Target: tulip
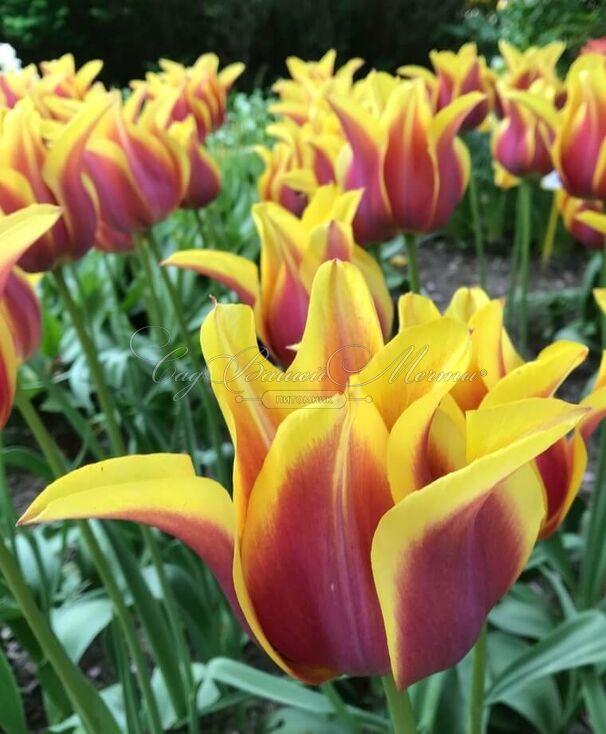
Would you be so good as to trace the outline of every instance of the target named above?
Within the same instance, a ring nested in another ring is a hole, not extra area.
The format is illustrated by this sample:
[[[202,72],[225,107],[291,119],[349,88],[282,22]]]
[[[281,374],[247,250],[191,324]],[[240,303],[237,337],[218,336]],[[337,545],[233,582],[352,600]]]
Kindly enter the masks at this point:
[[[422,81],[417,79],[397,86],[390,95],[381,118],[377,120],[367,113],[360,104],[343,99],[333,99],[332,104],[349,142],[350,152],[342,161],[340,182],[345,189],[364,188],[364,195],[354,223],[355,239],[361,244],[384,241],[394,236],[398,229],[407,232],[419,233],[432,231],[444,225],[462,198],[469,176],[469,152],[456,137],[463,120],[482,99],[480,93],[472,93],[459,98],[434,116]]]
[[[22,69],[0,73],[0,102],[4,107],[13,108],[18,101],[29,95],[32,89],[38,81],[38,75],[37,70],[33,63]]]
[[[350,60],[335,73],[336,50],[329,50],[318,62],[306,62],[296,57],[289,57],[286,62],[291,78],[278,80],[271,89],[280,96],[280,102],[271,105],[269,109],[272,114],[288,118],[298,125],[302,125],[314,118],[320,110],[325,110],[327,97],[333,93],[347,95],[352,87],[354,74],[364,63],[362,59],[356,58]]]
[[[131,83],[135,90],[142,92],[146,98],[156,100],[164,98],[168,92],[174,92],[170,112],[170,121],[181,122],[191,114],[195,120],[198,137],[201,143],[208,134],[222,125],[225,118],[227,106],[227,94],[244,69],[244,65],[240,63],[231,64],[219,72],[219,58],[211,53],[200,56],[193,66],[187,67],[167,59],[160,59],[161,72],[148,74],[145,82],[135,81]]]
[[[505,184],[503,187],[517,183],[517,179],[532,176],[545,176],[553,170],[551,150],[555,135],[554,128],[555,118],[543,113],[544,108],[548,110],[553,98],[550,90],[539,81],[527,92],[504,91],[501,86],[504,113],[502,119],[494,126],[491,145],[497,176],[504,176],[498,170],[502,168],[509,175],[496,182]]]
[[[301,341],[306,321],[313,278],[322,263],[335,258],[353,263],[358,267],[371,291],[384,335],[391,334],[393,315],[391,299],[382,272],[374,259],[354,243],[351,223],[360,200],[360,192],[341,193],[336,186],[326,186],[318,189],[299,219],[283,208],[273,203],[257,204],[252,211],[261,241],[260,277],[256,266],[245,258],[226,252],[207,250],[179,251],[169,258],[164,264],[190,269],[219,281],[236,291],[241,301],[254,308],[259,337],[283,365],[289,365],[295,357],[294,347]]]
[[[0,135],[0,211],[9,214],[34,203],[59,204],[62,210],[62,217],[33,247],[24,252],[19,265],[28,272],[39,272],[51,269],[62,263],[82,257],[94,244],[97,219],[95,199],[84,171],[84,149],[92,130],[107,107],[107,100],[100,100],[83,106],[80,112],[66,125],[55,124],[49,143],[44,133],[43,121],[29,99],[24,99],[5,114]]]
[[[555,103],[559,108],[565,102],[566,92],[564,85],[557,72],[557,64],[566,47],[565,42],[555,41],[542,47],[533,46],[525,50],[521,51],[502,39],[499,43],[499,49],[505,61],[507,70],[502,79],[502,86],[512,90],[529,91],[538,80],[553,92]]]
[[[325,117],[313,124],[298,126],[288,120],[268,126],[267,132],[278,140],[271,148],[257,146],[256,151],[263,161],[265,168],[258,181],[259,198],[263,201],[273,201],[279,204],[297,216],[301,215],[307,204],[309,196],[320,186],[335,182],[337,158],[345,142],[338,124]]]
[[[568,96],[557,131],[553,152],[554,164],[567,191],[574,197],[585,199],[600,199],[606,202],[606,65],[595,62],[595,55],[581,56],[572,66],[567,79]]]
[[[470,327],[472,344],[469,371],[480,376],[477,380],[457,384],[450,393],[461,411],[466,411],[502,405],[521,399],[552,397],[571,372],[586,359],[588,351],[585,346],[574,342],[558,341],[545,348],[535,360],[525,363],[515,351],[503,324],[503,305],[501,301],[491,300],[480,288],[458,289],[444,315],[458,320]],[[559,440],[546,452],[537,457],[535,464],[547,499],[547,512],[542,525],[540,538],[548,537],[560,526],[580,488],[587,465],[587,443],[595,428],[606,415],[606,351],[592,391],[581,403],[588,411],[571,437]],[[398,304],[400,328],[435,322],[440,316],[439,311],[429,299],[415,294],[405,294]]]
[[[466,421],[428,432],[438,405],[453,384],[446,379],[426,379],[426,375],[466,370],[469,344],[466,326],[446,317],[402,332],[385,346],[368,287],[354,265],[336,261],[322,264],[314,279],[307,326],[291,373],[308,377],[296,389],[284,390],[287,375],[265,361],[257,350],[253,311],[247,305],[217,305],[202,327],[201,340],[212,383],[235,444],[234,499],[215,481],[195,477],[189,458],[169,455],[133,456],[85,467],[52,484],[32,504],[21,519],[22,524],[79,517],[138,520],[159,527],[191,545],[213,570],[238,616],[254,638],[283,670],[308,683],[320,683],[340,675],[394,674],[400,688],[457,662],[469,651],[494,603],[510,588],[528,560],[545,514],[545,497],[529,462],[572,429],[586,411],[552,399],[535,398],[468,413]],[[392,381],[388,376],[409,349],[424,349],[423,379],[406,379],[401,369]],[[333,395],[333,409],[302,407],[279,400],[280,396],[312,398],[316,387]],[[316,369],[344,350],[348,353],[340,367],[323,376]],[[448,470],[434,481],[431,474],[437,466]]]
[[[572,197],[564,190],[558,190],[557,195],[557,206],[567,230],[576,240],[589,249],[602,250],[605,244],[605,234],[603,230],[597,229],[584,222],[581,215],[587,212],[595,212],[604,215],[604,204],[597,200],[583,200]]]
[[[86,170],[93,182],[98,196],[101,219],[112,229],[127,234],[144,231],[179,207],[186,193],[190,174],[189,160],[185,150],[167,130],[171,98],[148,102],[139,113],[142,96],[133,94],[128,105],[123,105],[118,96],[113,96],[111,105],[102,118],[87,146],[85,154]]]
[[[411,66],[403,66],[397,71],[401,75],[414,78],[419,77],[426,83],[435,111],[439,111],[458,98],[471,92],[482,92],[486,98],[476,106],[461,123],[461,129],[467,130],[476,128],[482,124],[492,107],[494,94],[494,75],[487,67],[484,57],[478,56],[476,43],[466,43],[456,53],[449,51],[431,51],[430,58],[436,75],[423,67]]]
[[[58,208],[47,205],[35,205],[28,208],[0,218],[0,429],[4,426],[8,418],[14,397],[17,368],[24,361],[29,358],[38,346],[40,335],[40,315],[36,297],[27,281],[14,266],[32,244],[58,220],[60,213]]]

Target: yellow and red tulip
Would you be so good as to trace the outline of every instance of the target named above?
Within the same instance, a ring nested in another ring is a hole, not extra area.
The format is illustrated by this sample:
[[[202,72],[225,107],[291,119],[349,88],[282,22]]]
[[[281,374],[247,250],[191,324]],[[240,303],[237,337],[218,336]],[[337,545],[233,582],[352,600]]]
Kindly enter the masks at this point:
[[[537,81],[552,91],[556,106],[561,107],[566,98],[566,91],[565,86],[557,71],[557,64],[566,47],[565,42],[555,41],[540,47],[534,46],[522,51],[502,39],[499,43],[499,49],[505,61],[507,69],[505,74],[501,78],[500,87],[521,91],[530,90]]]
[[[514,349],[503,324],[503,302],[491,299],[479,288],[465,289],[456,292],[445,314],[467,324],[471,331],[472,348],[469,371],[479,377],[473,380],[459,382],[450,393],[461,411],[492,407],[523,399],[552,397],[571,372],[586,359],[588,351],[585,346],[574,342],[558,341],[545,348],[534,361],[524,363]],[[580,488],[587,463],[587,441],[598,424],[606,415],[606,352],[592,392],[580,403],[589,410],[572,436],[558,441],[545,453],[537,457],[536,464],[547,501],[547,512],[541,530],[541,537],[547,537],[561,524]],[[439,316],[439,311],[429,299],[414,293],[401,297],[398,307],[401,327],[435,321]]]
[[[61,263],[78,259],[94,245],[97,222],[96,198],[84,166],[84,150],[93,129],[109,104],[103,99],[83,105],[80,111],[67,125],[55,124],[49,139],[45,133],[44,122],[30,100],[25,98],[5,114],[1,124],[0,143],[0,210],[7,215],[34,203],[58,204],[62,210],[62,216],[50,231],[43,235],[35,245],[24,253],[19,264],[27,271],[39,272],[51,269]]]
[[[166,59],[160,59],[161,72],[157,73],[148,73],[145,82],[135,81],[131,85],[148,99],[156,100],[165,97],[167,92],[171,97],[170,121],[180,122],[193,115],[199,140],[203,141],[208,134],[222,125],[225,118],[227,106],[227,94],[244,69],[244,64],[234,63],[219,71],[219,58],[214,54],[208,53],[200,56],[192,67],[186,67],[176,62]]]
[[[167,98],[149,102],[139,111],[142,98],[135,92],[127,105],[123,105],[118,95],[113,96],[111,105],[97,126],[85,151],[86,169],[94,184],[99,202],[100,217],[111,229],[127,234],[144,231],[179,207],[186,193],[190,174],[190,162],[185,149],[167,130],[171,99]]]
[[[290,57],[285,61],[291,76],[291,79],[282,79],[275,83],[272,88],[280,97],[280,102],[271,105],[269,109],[273,114],[290,119],[299,126],[311,121],[319,114],[327,110],[326,101],[329,95],[337,93],[347,95],[352,87],[354,74],[364,63],[362,59],[356,58],[350,60],[335,72],[336,51],[331,49],[318,61],[304,61],[296,57]]]
[[[234,498],[211,479],[196,478],[190,460],[180,455],[128,456],[81,469],[52,484],[31,504],[20,523],[87,517],[136,520],[159,527],[191,545],[213,570],[237,614],[258,644],[288,673],[306,682],[319,683],[341,674],[362,675],[393,673],[400,688],[459,661],[473,644],[490,609],[517,579],[529,556],[545,516],[545,495],[529,463],[574,428],[585,411],[553,399],[535,398],[470,412],[463,421],[443,408],[438,429],[429,429],[452,384],[445,380],[428,379],[426,375],[466,370],[470,348],[467,326],[447,317],[403,331],[385,346],[371,295],[360,273],[351,264],[334,261],[321,265],[314,280],[307,325],[291,374],[306,374],[307,382],[285,391],[288,378],[258,353],[253,312],[247,305],[218,305],[203,324],[201,338],[214,389],[235,445]],[[344,349],[348,357],[338,373],[316,376],[313,387],[335,395],[341,402],[330,409],[316,409],[278,400],[286,393],[309,407],[315,370]],[[386,371],[409,350],[424,348],[423,379],[390,379]],[[433,480],[434,468],[447,471]]]
[[[14,396],[17,368],[24,361],[37,349],[40,337],[40,314],[37,300],[28,281],[15,266],[27,250],[45,232],[54,225],[60,215],[60,209],[47,205],[35,205],[0,218],[0,429],[4,426],[10,412]]]
[[[580,56],[572,66],[567,79],[568,98],[562,112],[560,125],[558,127],[553,151],[554,163],[566,190],[573,196],[584,199],[600,199],[606,202],[606,64],[602,63],[603,58],[595,55]]]
[[[503,107],[503,117],[494,126],[491,144],[498,184],[499,169],[502,168],[513,180],[504,179],[509,185],[517,183],[517,179],[533,176],[545,176],[553,170],[554,165],[552,160],[551,149],[555,136],[555,110],[549,115],[553,102],[552,91],[539,80],[528,92],[508,91],[501,87],[501,95]]]
[[[283,365],[289,365],[296,355],[294,348],[301,340],[306,322],[313,279],[321,264],[335,258],[356,264],[371,292],[385,337],[390,334],[393,320],[393,308],[388,290],[379,266],[372,257],[354,243],[351,224],[360,199],[360,192],[341,193],[335,185],[318,188],[300,219],[275,203],[260,203],[252,209],[261,241],[260,278],[256,266],[245,258],[226,252],[207,250],[179,251],[164,263],[189,269],[220,281],[237,292],[242,302],[254,307],[259,337]]]
[[[385,241],[399,231],[420,233],[432,231],[445,225],[463,195],[469,178],[469,153],[456,135],[463,121],[483,97],[478,92],[464,95],[434,115],[422,81],[418,79],[401,83],[391,91],[382,116],[377,120],[359,104],[345,99],[333,99],[332,103],[350,145],[338,163],[338,180],[345,189],[364,188],[364,194],[354,222],[354,235],[360,244]]]
[[[423,67],[411,66],[401,67],[398,71],[401,75],[414,78],[419,77],[426,83],[435,111],[439,111],[458,98],[471,92],[481,92],[485,97],[467,116],[461,124],[461,129],[466,130],[477,128],[485,119],[492,108],[494,101],[494,90],[495,74],[488,69],[484,57],[478,55],[476,43],[466,43],[456,53],[451,51],[431,51],[430,58],[435,75]]]
[[[565,190],[559,190],[556,195],[558,208],[567,231],[581,244],[590,249],[603,250],[605,245],[605,232],[590,225],[583,221],[583,215],[587,212],[593,212],[604,215],[605,213],[604,204],[598,200],[588,200],[578,199],[569,195]]]

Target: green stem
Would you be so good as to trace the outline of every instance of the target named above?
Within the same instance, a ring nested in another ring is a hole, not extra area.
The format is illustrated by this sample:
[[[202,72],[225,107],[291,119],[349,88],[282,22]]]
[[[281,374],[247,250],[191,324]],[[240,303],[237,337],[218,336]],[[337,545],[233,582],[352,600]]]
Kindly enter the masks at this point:
[[[407,690],[399,691],[392,676],[388,675],[382,678],[383,685],[386,697],[388,708],[393,726],[394,734],[416,734],[417,730],[410,698]]]
[[[55,478],[62,476],[65,472],[65,461],[54,441],[44,425],[37,411],[25,391],[18,384],[14,402],[37,442],[48,464],[51,471]]]
[[[183,627],[178,608],[173,592],[168,580],[157,540],[148,526],[141,525],[143,537],[150,554],[153,565],[156,571],[162,592],[163,600],[175,640],[175,651],[181,662],[184,686],[186,690],[191,690],[194,684],[191,668],[191,662]]]
[[[15,534],[14,525],[17,519],[17,515],[15,507],[8,485],[3,447],[2,435],[0,432],[0,500],[2,504],[2,517],[4,526],[3,531],[3,536],[9,540],[13,554],[16,555]]]
[[[156,734],[162,734],[163,730],[161,720],[150,681],[150,673],[147,667],[143,651],[138,638],[136,629],[133,621],[114,576],[97,540],[89,525],[85,522],[81,521],[78,526],[102,581],[112,602],[114,611],[123,631],[137,674],[147,712],[151,733]]]
[[[147,306],[148,314],[152,322],[151,326],[159,327],[165,322],[161,317],[162,311],[156,289],[156,283],[149,259],[148,249],[143,238],[137,237],[136,242],[137,255],[145,276],[146,286],[146,290],[149,295]]]
[[[181,337],[186,345],[195,370],[201,374],[203,365],[199,349],[193,341],[185,318],[183,305],[180,297],[165,267],[159,266],[160,274],[170,299],[177,322],[181,333]],[[220,482],[226,487],[229,483],[229,476],[226,462],[223,453],[221,435],[218,423],[214,418],[215,410],[211,396],[203,380],[198,380],[196,384],[202,401],[203,408],[208,419],[211,442],[215,451],[218,477]],[[159,264],[162,259],[160,248],[151,230],[149,236],[150,246]]]
[[[113,454],[122,456],[125,452],[125,444],[116,418],[113,400],[106,384],[101,364],[99,360],[95,346],[87,330],[78,307],[73,299],[66,282],[61,268],[56,268],[53,273],[60,296],[69,314],[85,355],[97,393],[102,412],[104,413],[107,431]]]
[[[68,657],[64,649],[53,633],[47,621],[36,605],[15,561],[4,544],[0,540],[0,572],[26,621],[48,660],[59,677],[74,709],[80,717],[86,731],[92,734],[120,734],[120,730],[112,714],[94,688]]]
[[[528,339],[528,289],[531,235],[530,228],[531,204],[531,185],[524,180],[519,184],[517,205],[519,216],[518,222],[519,226],[520,268],[520,291],[519,295],[520,317],[520,350],[523,356],[527,353]]]
[[[506,299],[506,321],[508,325],[515,323],[515,319],[516,307],[515,298],[518,280],[518,270],[520,255],[519,228],[519,213],[516,208],[516,224],[511,254],[509,280]]]
[[[361,734],[362,730],[360,725],[351,714],[333,683],[329,682],[321,686],[322,691],[329,700],[333,706],[337,719],[343,724],[347,731],[352,732],[352,734]]]
[[[473,650],[473,661],[472,676],[470,696],[469,721],[469,734],[482,734],[483,728],[484,699],[485,687],[486,656],[487,640],[487,629],[486,624],[484,624]]]
[[[413,293],[420,293],[420,281],[418,265],[416,235],[408,232],[404,237],[408,263],[408,278],[410,289]]]
[[[468,189],[475,243],[478,272],[480,284],[485,290],[486,286],[486,264],[484,248],[484,241],[479,207],[479,203],[476,180],[473,165],[470,172]]]
[[[545,265],[549,260],[553,252],[555,238],[559,216],[557,201],[558,194],[554,190],[552,199],[552,203],[543,241],[541,257],[542,264]]]

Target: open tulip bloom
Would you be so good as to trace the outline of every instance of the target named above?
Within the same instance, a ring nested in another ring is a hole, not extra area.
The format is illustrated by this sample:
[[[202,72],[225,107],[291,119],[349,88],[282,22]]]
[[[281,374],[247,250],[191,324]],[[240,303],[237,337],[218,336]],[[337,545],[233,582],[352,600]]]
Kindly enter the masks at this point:
[[[305,330],[292,365],[284,373],[258,353],[254,310],[245,304],[217,305],[202,325],[201,342],[213,387],[235,447],[233,498],[213,479],[196,477],[188,456],[164,454],[124,457],[84,467],[51,484],[28,508],[21,524],[84,517],[134,520],[158,527],[189,544],[212,569],[245,629],[282,669],[301,680],[316,684],[342,674],[370,675],[392,672],[400,688],[458,662],[473,645],[490,609],[518,578],[547,520],[550,502],[535,464],[591,414],[592,406],[578,407],[550,397],[567,365],[578,361],[570,345],[559,347],[554,357],[481,377],[476,371],[480,364],[500,369],[504,349],[509,350],[501,329],[488,329],[491,340],[473,344],[466,318],[499,320],[493,301],[476,310],[468,305],[478,294],[460,295],[452,316],[442,316],[424,301],[402,305],[403,313],[422,315],[386,343],[367,282],[354,264],[333,260],[320,265],[313,282]],[[478,379],[486,390],[477,408],[462,410],[453,390]],[[534,387],[528,394],[522,389],[527,377]]]

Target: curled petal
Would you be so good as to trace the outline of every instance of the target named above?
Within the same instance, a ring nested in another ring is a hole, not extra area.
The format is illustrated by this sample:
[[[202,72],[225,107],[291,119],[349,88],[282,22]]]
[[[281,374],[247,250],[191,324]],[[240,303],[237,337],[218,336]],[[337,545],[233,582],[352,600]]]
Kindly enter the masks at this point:
[[[259,298],[259,287],[258,268],[254,263],[247,259],[229,252],[215,250],[195,249],[178,251],[174,253],[161,264],[165,266],[173,266],[192,271],[218,281],[235,291],[242,303],[253,307]]]
[[[1,297],[10,272],[14,266],[31,245],[57,221],[61,214],[60,208],[46,204],[38,204],[0,218],[0,297]]]
[[[217,483],[209,479],[196,477],[190,458],[182,455],[156,454],[112,459],[83,467],[56,481],[38,496],[18,521],[21,525],[67,519],[88,518],[106,518],[135,521],[156,527],[178,538],[190,546],[210,567],[236,612],[240,614],[233,587],[232,574],[235,521],[232,503],[226,491]]]
[[[385,623],[392,668],[398,687],[405,687],[460,660],[472,646],[490,609],[510,587],[523,569],[536,540],[545,512],[542,488],[531,468],[526,464],[573,428],[580,417],[579,410],[558,401],[520,401],[515,407],[506,406],[501,416],[493,408],[489,417],[473,418],[468,427],[473,447],[470,464],[407,496],[385,515],[379,524],[372,547],[372,566]],[[488,423],[493,439],[483,444],[476,434],[485,430]],[[499,428],[515,423],[516,432],[499,437]]]

